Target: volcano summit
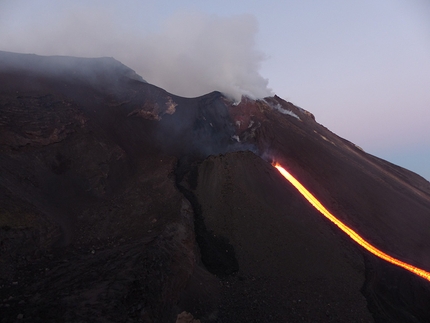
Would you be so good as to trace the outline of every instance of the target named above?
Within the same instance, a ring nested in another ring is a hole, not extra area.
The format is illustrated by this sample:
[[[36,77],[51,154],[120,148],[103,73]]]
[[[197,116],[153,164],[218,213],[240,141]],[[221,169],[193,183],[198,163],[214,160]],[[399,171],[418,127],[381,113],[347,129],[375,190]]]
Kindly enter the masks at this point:
[[[238,104],[216,91],[194,99],[179,97],[146,82],[132,70],[112,58],[91,59],[67,57],[48,57],[0,52],[0,322],[192,322],[192,316],[205,322],[430,322],[430,282],[367,251],[324,217],[271,164],[277,162],[290,172],[329,211],[371,245],[394,258],[425,271],[430,272],[430,183],[418,175],[371,155],[317,123],[312,114],[276,96],[253,101],[244,97]]]

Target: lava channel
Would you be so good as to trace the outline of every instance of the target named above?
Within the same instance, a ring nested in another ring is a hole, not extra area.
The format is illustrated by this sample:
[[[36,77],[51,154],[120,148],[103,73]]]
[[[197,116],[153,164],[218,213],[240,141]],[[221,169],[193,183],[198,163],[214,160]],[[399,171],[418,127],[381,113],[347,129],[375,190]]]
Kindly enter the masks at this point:
[[[392,257],[389,255],[378,249],[362,238],[359,234],[339,220],[326,209],[305,187],[279,164],[275,163],[274,165],[283,176],[307,199],[309,203],[344,232],[353,240],[374,255],[388,262],[405,269],[429,281],[430,281],[430,273],[414,266]]]

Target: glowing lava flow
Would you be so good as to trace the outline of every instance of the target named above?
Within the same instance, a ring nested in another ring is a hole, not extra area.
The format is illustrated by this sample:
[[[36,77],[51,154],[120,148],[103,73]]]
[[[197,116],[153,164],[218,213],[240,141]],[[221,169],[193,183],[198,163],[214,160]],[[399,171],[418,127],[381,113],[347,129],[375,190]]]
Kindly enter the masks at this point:
[[[386,261],[403,268],[429,281],[430,281],[430,273],[424,270],[418,268],[392,257],[378,249],[369,243],[365,240],[357,233],[353,230],[344,224],[328,211],[306,188],[280,165],[276,163],[274,165],[278,170],[307,200],[320,212],[327,218],[340,228],[344,232],[357,243],[363,247],[369,252]]]

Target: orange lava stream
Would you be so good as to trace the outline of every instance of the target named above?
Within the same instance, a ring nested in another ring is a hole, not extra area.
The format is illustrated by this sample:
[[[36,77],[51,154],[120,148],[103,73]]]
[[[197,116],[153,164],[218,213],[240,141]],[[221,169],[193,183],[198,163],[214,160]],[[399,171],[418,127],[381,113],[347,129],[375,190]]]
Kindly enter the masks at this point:
[[[365,240],[356,232],[348,226],[344,224],[327,210],[304,186],[281,166],[276,163],[274,165],[278,170],[314,207],[337,226],[350,237],[350,238],[363,247],[369,252],[386,261],[403,268],[429,281],[430,281],[430,273],[414,266],[392,257],[375,247]]]

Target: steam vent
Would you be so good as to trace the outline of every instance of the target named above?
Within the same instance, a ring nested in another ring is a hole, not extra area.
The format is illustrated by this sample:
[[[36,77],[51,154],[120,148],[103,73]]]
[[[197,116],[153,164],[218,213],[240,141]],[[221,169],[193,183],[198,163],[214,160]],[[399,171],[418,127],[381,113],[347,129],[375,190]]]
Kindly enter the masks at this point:
[[[0,52],[0,322],[202,322],[430,322],[430,183],[414,173],[368,154],[352,143],[336,135],[317,122],[312,114],[276,96],[254,101],[245,97],[238,103],[216,91],[197,98],[179,97],[146,82],[132,70],[112,58],[87,59],[68,57],[48,57]]]

